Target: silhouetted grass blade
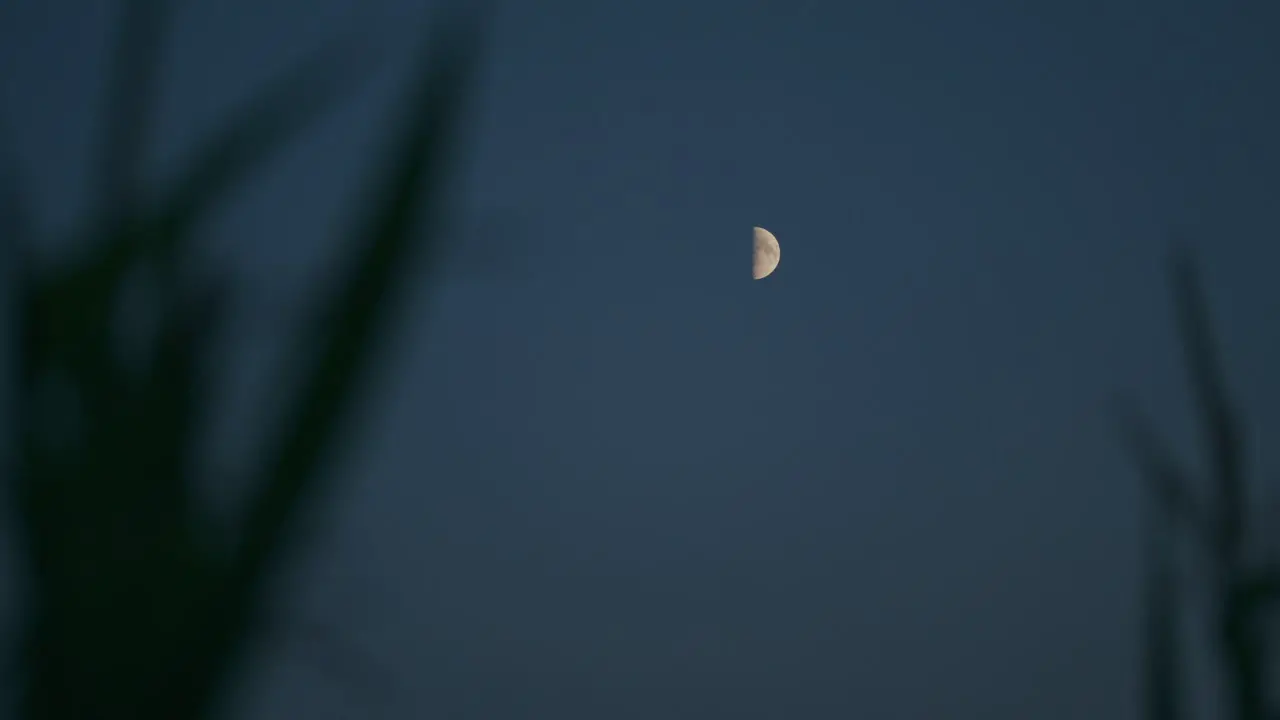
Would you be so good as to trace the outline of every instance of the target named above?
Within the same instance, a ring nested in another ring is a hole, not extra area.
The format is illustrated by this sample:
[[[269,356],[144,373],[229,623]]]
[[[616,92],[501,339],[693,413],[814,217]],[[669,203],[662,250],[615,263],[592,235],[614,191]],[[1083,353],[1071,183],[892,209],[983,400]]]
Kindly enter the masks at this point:
[[[1217,536],[1215,518],[1194,495],[1191,480],[1179,467],[1170,449],[1165,447],[1151,427],[1148,419],[1129,402],[1117,402],[1116,409],[1122,435],[1142,477],[1159,503],[1162,510],[1174,518],[1187,523],[1211,553],[1215,550]]]
[[[1226,558],[1239,551],[1246,531],[1245,502],[1241,463],[1243,452],[1235,414],[1228,398],[1216,344],[1207,315],[1207,305],[1202,287],[1189,253],[1184,248],[1175,253],[1171,261],[1174,297],[1180,333],[1193,391],[1199,408],[1209,456],[1215,476],[1220,551]]]
[[[100,175],[99,191],[106,215],[110,217],[130,212],[137,199],[137,185],[153,115],[152,109],[158,94],[155,87],[161,65],[159,61],[167,23],[172,9],[169,0],[126,0],[123,5],[113,54],[109,63],[108,89],[100,161],[97,169]]]
[[[183,250],[182,244],[194,228],[214,210],[227,193],[288,140],[300,134],[334,100],[359,63],[342,63],[336,51],[342,46],[336,42],[276,81],[233,115],[233,120],[194,153],[194,160],[179,175],[155,212],[137,211],[104,215],[87,232],[95,240],[79,260],[63,264],[48,273],[41,281],[35,328],[47,335],[45,343],[64,348],[107,339],[86,337],[95,332],[106,332],[115,296],[125,274],[140,262],[159,261],[156,271],[171,273],[167,260]]]
[[[1244,544],[1248,536],[1246,501],[1243,479],[1243,450],[1238,418],[1228,398],[1210,322],[1207,304],[1196,268],[1188,251],[1179,248],[1172,256],[1171,272],[1177,319],[1193,392],[1197,403],[1212,469],[1216,495],[1218,559],[1214,570],[1220,601],[1218,628],[1228,670],[1228,678],[1237,716],[1243,720],[1263,720],[1266,713],[1262,677],[1266,666],[1257,609],[1249,593],[1248,552]]]
[[[184,239],[224,196],[285,141],[297,135],[336,98],[340,80],[351,78],[339,62],[335,44],[285,75],[235,113],[235,119],[196,152],[194,161],[176,180],[157,211],[104,216],[89,236],[99,238],[80,261],[61,264],[39,281],[28,304],[31,316],[25,326],[34,334],[28,349],[44,348],[55,355],[76,350],[85,359],[90,389],[106,389],[118,384],[114,378],[120,374],[109,351],[111,315],[123,276],[142,261],[164,259],[182,251]],[[163,261],[155,269],[168,274],[173,271]],[[29,367],[42,366],[35,357]]]
[[[0,120],[0,252],[4,253],[4,261],[14,260],[22,244],[32,231],[33,221],[33,211],[30,200],[24,193],[23,172],[15,155],[6,124]]]
[[[0,269],[0,287],[4,288],[0,300],[4,304],[1,312],[8,313],[10,318],[19,326],[18,318],[21,312],[22,300],[28,280],[26,244],[33,231],[33,210],[29,199],[24,193],[23,174],[18,161],[11,150],[13,146],[5,123],[0,119]],[[5,378],[13,387],[16,383],[19,367],[8,368],[13,375]],[[16,344],[18,337],[16,333],[8,339]]]
[[[32,286],[24,298],[24,377],[19,386],[22,442],[17,493],[22,534],[27,556],[33,617],[25,639],[23,712],[26,717],[155,717],[189,649],[190,626],[201,618],[190,599],[209,592],[213,582],[187,493],[191,490],[176,469],[191,444],[190,415],[181,414],[193,382],[183,369],[182,355],[163,339],[153,374],[134,375],[113,361],[107,324],[86,323],[70,343],[48,344],[39,329],[85,305],[86,299],[55,285]],[[38,393],[53,373],[79,401],[74,412],[61,414],[59,421],[78,429],[60,446],[49,446],[39,410],[49,407],[49,398]]]
[[[290,140],[299,136],[333,104],[366,67],[365,63],[344,61],[341,51],[349,47],[344,41],[333,41],[274,81],[231,113],[231,118],[209,139],[200,144],[177,177],[168,183],[154,212],[122,216],[112,227],[111,241],[92,247],[93,259],[85,265],[98,268],[96,287],[111,287],[128,265],[144,257],[162,261],[182,251],[181,242],[225,199],[228,194]]]
[[[420,232],[433,227],[441,210],[441,187],[448,177],[457,143],[464,98],[479,49],[479,18],[474,15],[442,25],[423,58],[414,90],[398,119],[399,124],[373,178],[369,209],[355,233],[355,257],[322,313],[321,343],[296,402],[286,413],[278,434],[269,439],[262,474],[248,512],[237,567],[249,587],[255,585],[279,548],[279,540],[291,523],[302,499],[313,496],[323,449],[329,445],[372,358],[384,315],[384,301],[401,291],[414,258],[410,246],[418,240],[429,264],[434,250],[434,232],[415,237]]]
[[[1263,638],[1261,609],[1280,598],[1280,567],[1252,567],[1258,554],[1246,544],[1251,543],[1246,507],[1241,421],[1229,402],[1208,308],[1194,261],[1183,247],[1172,252],[1169,268],[1176,323],[1210,461],[1214,498],[1204,507],[1191,499],[1185,477],[1142,419],[1131,415],[1126,429],[1141,471],[1151,484],[1162,509],[1194,532],[1209,550],[1206,578],[1213,604],[1211,613],[1224,678],[1233,716],[1241,720],[1262,720],[1269,717],[1265,687],[1269,648]],[[1148,598],[1149,643],[1148,658],[1148,712],[1175,713],[1178,703],[1156,686],[1171,684],[1171,670],[1163,665],[1174,650],[1160,646],[1155,637],[1173,632],[1162,628],[1168,601]]]
[[[170,184],[173,190],[163,196],[160,205],[163,210],[156,219],[163,250],[171,249],[175,238],[182,237],[200,222],[226,195],[229,190],[240,185],[246,176],[290,140],[299,136],[331,106],[368,68],[368,63],[359,58],[353,61],[344,52],[354,47],[344,40],[335,40],[283,75],[232,113],[232,119],[195,151],[186,171]]]
[[[1178,605],[1171,561],[1170,539],[1164,529],[1164,516],[1151,521],[1147,534],[1148,556],[1143,592],[1145,613],[1143,644],[1144,706],[1146,720],[1180,720],[1183,716],[1182,707],[1183,657],[1179,631]],[[1158,508],[1154,514],[1163,516],[1164,512]]]
[[[180,720],[208,717],[241,656],[261,599],[261,579],[302,499],[316,492],[321,449],[331,440],[375,345],[387,300],[404,282],[415,232],[433,226],[458,129],[458,109],[471,66],[475,29],[429,46],[428,65],[370,196],[377,201],[357,234],[357,257],[328,305],[331,324],[321,329],[320,355],[286,424],[277,435],[272,461],[257,478],[267,490],[252,501],[239,543],[227,557],[205,532],[208,519],[191,494],[192,462],[209,386],[205,373],[226,299],[220,283],[197,287],[177,276],[192,230],[275,149],[301,132],[363,63],[350,62],[329,48],[257,96],[205,144],[153,207],[142,207],[134,194],[166,4],[139,1],[128,6],[113,70],[102,172],[106,207],[86,229],[89,248],[47,271],[24,266],[18,279],[17,480],[12,484],[25,556],[31,614],[18,654],[24,673],[20,709],[25,718]],[[149,355],[138,368],[117,358],[115,306],[130,276],[149,269],[160,323]],[[3,228],[28,239],[16,213],[2,209]],[[51,408],[68,434],[41,421]],[[50,395],[50,387],[71,397],[71,406]]]

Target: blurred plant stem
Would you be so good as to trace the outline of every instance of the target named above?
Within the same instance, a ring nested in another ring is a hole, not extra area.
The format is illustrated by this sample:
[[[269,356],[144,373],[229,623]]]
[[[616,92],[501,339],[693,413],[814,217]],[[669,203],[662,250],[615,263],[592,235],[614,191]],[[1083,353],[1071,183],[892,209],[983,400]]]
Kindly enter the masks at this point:
[[[1177,632],[1176,589],[1170,568],[1175,544],[1167,526],[1193,541],[1206,561],[1200,572],[1211,592],[1210,619],[1222,674],[1232,707],[1223,717],[1233,716],[1239,720],[1275,720],[1276,712],[1267,708],[1266,677],[1269,650],[1263,634],[1264,614],[1280,601],[1280,567],[1265,551],[1267,539],[1252,521],[1246,490],[1242,422],[1229,398],[1210,323],[1208,307],[1194,261],[1185,250],[1177,250],[1172,257],[1170,273],[1177,324],[1210,465],[1208,483],[1197,483],[1195,474],[1185,470],[1153,430],[1151,423],[1131,406],[1124,407],[1124,428],[1132,454],[1155,502],[1156,522],[1151,523],[1148,583],[1145,632],[1146,714],[1149,720],[1170,720],[1183,717],[1181,689],[1181,649]],[[1207,498],[1201,488],[1208,484]]]
[[[300,513],[323,497],[325,469],[372,366],[394,302],[416,268],[436,269],[442,201],[461,136],[462,110],[480,45],[478,14],[446,18],[428,43],[365,193],[359,223],[351,229],[344,271],[329,291],[306,348],[289,369],[301,386],[279,423],[262,437],[247,509],[228,544],[210,534],[211,512],[198,501],[193,479],[219,330],[233,285],[226,277],[200,283],[181,274],[193,234],[236,186],[336,100],[353,59],[329,47],[254,98],[196,151],[154,205],[141,206],[136,185],[154,103],[156,70],[169,8],[162,0],[127,1],[112,63],[99,172],[100,207],[84,231],[91,241],[83,251],[49,268],[28,262],[33,239],[30,210],[13,167],[0,172],[0,235],[17,251],[13,299],[17,307],[15,402],[16,466],[7,483],[16,512],[18,549],[23,555],[26,621],[18,651],[20,716],[32,720],[181,720],[213,717],[260,623],[267,581],[295,537]],[[140,269],[152,273],[159,326],[144,362],[128,366],[119,358],[117,308],[126,285]]]

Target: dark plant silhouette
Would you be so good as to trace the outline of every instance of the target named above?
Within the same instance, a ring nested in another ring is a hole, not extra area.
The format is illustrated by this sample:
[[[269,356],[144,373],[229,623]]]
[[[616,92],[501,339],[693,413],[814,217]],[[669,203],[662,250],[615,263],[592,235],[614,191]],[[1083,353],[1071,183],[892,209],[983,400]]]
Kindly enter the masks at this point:
[[[1209,313],[1195,264],[1186,251],[1175,252],[1170,271],[1178,327],[1209,460],[1208,482],[1196,483],[1196,474],[1185,470],[1153,431],[1149,421],[1130,407],[1123,416],[1128,444],[1154,499],[1149,541],[1151,551],[1146,594],[1146,713],[1149,720],[1171,720],[1182,717],[1180,638],[1177,633],[1179,603],[1171,567],[1175,537],[1185,535],[1202,551],[1201,576],[1210,593],[1209,619],[1234,717],[1244,720],[1275,720],[1277,711],[1267,707],[1267,648],[1263,631],[1264,615],[1280,601],[1280,565],[1265,556],[1258,518],[1250,516],[1246,489],[1242,425],[1239,415],[1229,399],[1210,326]]]
[[[138,165],[146,139],[168,3],[158,0],[128,0],[112,64],[99,187],[100,207],[82,230],[83,247],[58,264],[36,262],[33,251],[34,222],[16,168],[0,168],[0,231],[9,257],[17,325],[14,395],[15,464],[7,478],[25,577],[26,622],[16,656],[21,718],[179,720],[211,717],[247,654],[247,642],[259,629],[266,582],[296,534],[298,516],[323,495],[324,466],[373,363],[394,297],[415,267],[434,268],[442,197],[459,140],[461,108],[477,56],[480,24],[476,13],[441,23],[423,55],[365,196],[361,219],[351,233],[348,260],[322,303],[321,313],[290,373],[301,382],[281,421],[261,439],[247,508],[226,537],[218,534],[191,481],[219,332],[231,281],[192,274],[190,238],[234,186],[338,97],[353,59],[330,47],[263,92],[196,150],[190,163],[164,186],[155,204],[139,202]],[[119,359],[117,309],[126,284],[147,277],[160,316],[146,357],[138,364]]]

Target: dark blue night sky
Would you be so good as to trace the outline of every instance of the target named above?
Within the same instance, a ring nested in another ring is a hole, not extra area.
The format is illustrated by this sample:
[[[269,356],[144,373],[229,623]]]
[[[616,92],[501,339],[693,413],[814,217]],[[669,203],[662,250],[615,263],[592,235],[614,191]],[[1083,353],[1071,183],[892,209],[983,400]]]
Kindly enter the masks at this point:
[[[409,298],[395,349],[364,409],[368,423],[335,471],[340,491],[310,528],[317,543],[283,583],[278,627],[241,702],[245,717],[654,718],[1070,719],[1136,716],[1140,486],[1121,448],[1106,404],[1115,391],[1133,392],[1188,449],[1193,424],[1163,276],[1168,241],[1186,237],[1202,258],[1231,376],[1259,441],[1280,433],[1276,191],[1280,180],[1280,3],[1255,1],[662,0],[497,2],[443,280]],[[430,4],[419,0],[220,0],[182,3],[169,51],[152,176],[158,184],[193,139],[287,64],[345,26],[388,57],[375,81],[284,153],[207,233],[209,263],[234,263],[245,283],[213,469],[233,471],[242,439],[270,410],[282,329],[301,315],[309,287],[335,259],[335,229],[347,220]],[[0,111],[50,230],[67,227],[82,212],[114,0],[0,0]],[[777,273],[757,283],[749,275],[752,226],[773,230],[783,249]],[[1280,473],[1280,457],[1256,452],[1264,478]]]

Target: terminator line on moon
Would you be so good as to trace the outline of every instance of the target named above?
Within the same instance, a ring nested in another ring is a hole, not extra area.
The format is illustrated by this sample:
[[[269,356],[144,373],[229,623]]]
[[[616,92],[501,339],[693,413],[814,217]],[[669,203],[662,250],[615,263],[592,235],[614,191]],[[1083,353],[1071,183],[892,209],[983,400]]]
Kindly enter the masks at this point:
[[[759,227],[753,227],[754,240],[753,263],[753,280],[759,280],[765,278],[775,270],[780,260],[780,248],[775,236],[766,229]]]

